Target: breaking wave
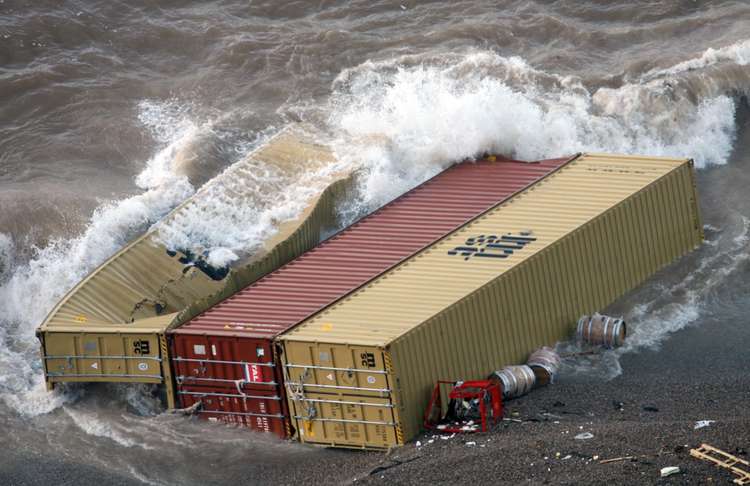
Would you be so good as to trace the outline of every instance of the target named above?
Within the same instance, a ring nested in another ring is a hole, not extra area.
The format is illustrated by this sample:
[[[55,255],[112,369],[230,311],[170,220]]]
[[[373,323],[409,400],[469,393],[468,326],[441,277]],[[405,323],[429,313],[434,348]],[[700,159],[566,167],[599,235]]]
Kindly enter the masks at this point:
[[[666,69],[656,69],[649,71],[640,77],[643,80],[650,80],[656,78],[681,74],[689,71],[707,68],[723,62],[728,62],[733,63],[739,66],[744,66],[750,64],[750,40],[745,40],[731,45],[716,49],[712,48],[708,48],[701,56],[688,60],[679,63]]]
[[[0,354],[0,400],[23,415],[32,416],[48,412],[79,396],[78,392],[58,393],[46,393],[35,332],[36,328],[59,299],[80,280],[134,237],[162,218],[174,207],[192,194],[193,189],[186,177],[169,172],[169,163],[175,153],[195,136],[200,128],[188,120],[170,118],[164,114],[170,111],[173,102],[163,104],[163,111],[149,102],[142,107],[141,119],[163,146],[147,163],[137,182],[144,192],[125,199],[106,203],[93,212],[85,232],[72,238],[52,240],[45,248],[35,248],[33,259],[17,264],[0,287],[0,298],[4,303],[0,315],[0,337],[3,343]]]
[[[581,78],[547,73],[536,69],[519,57],[504,57],[489,51],[431,56],[406,56],[382,62],[368,62],[342,72],[334,81],[329,120],[333,132],[347,135],[339,140],[339,156],[346,159],[359,158],[368,174],[363,180],[360,189],[362,200],[372,206],[389,199],[455,160],[491,152],[527,159],[561,156],[583,151],[634,153],[694,158],[699,168],[726,163],[735,139],[735,93],[746,91],[750,83],[750,71],[744,69],[730,76],[720,75],[709,77],[690,71],[699,67],[714,68],[719,62],[728,62],[731,69],[747,64],[749,40],[730,47],[708,51],[698,58],[652,74],[642,83],[589,89]]]
[[[209,182],[201,189],[206,194],[190,213],[160,227],[161,237],[169,246],[197,248],[210,254],[212,264],[225,265],[260,246],[283,221],[297,216],[331,173],[343,169],[361,168],[358,193],[342,211],[349,217],[387,201],[459,159],[491,152],[529,160],[566,155],[581,151],[606,151],[694,157],[698,167],[725,164],[735,139],[735,93],[747,90],[747,42],[709,51],[691,60],[645,74],[641,82],[612,87],[589,88],[584,80],[540,71],[518,57],[504,57],[489,51],[427,56],[406,56],[383,62],[367,62],[342,72],[333,83],[330,100],[314,109],[324,112],[339,162],[310,171],[290,172],[259,163],[251,169],[251,184],[233,188],[249,194],[245,206],[223,199],[223,188]],[[45,392],[34,329],[67,290],[136,235],[150,227],[196,191],[190,179],[190,154],[196,140],[211,134],[217,121],[197,121],[175,100],[164,102],[144,101],[139,107],[139,119],[161,146],[135,180],[143,192],[125,199],[104,204],[94,212],[84,233],[51,242],[44,248],[36,248],[30,261],[16,262],[9,238],[0,235],[0,339],[0,402],[28,416],[45,413],[79,397],[82,392],[72,386],[65,392]],[[651,315],[674,322],[674,330],[693,320],[700,309],[701,290],[696,289],[694,310],[682,304],[677,311],[665,303],[644,304]],[[637,327],[626,351],[651,344],[640,341]],[[733,76],[710,76],[727,63]],[[254,143],[242,148],[245,154],[271,133],[260,133]],[[644,312],[641,325],[645,336],[649,325]],[[89,432],[107,434],[106,430],[95,427]]]
[[[216,267],[226,266],[255,251],[262,243],[275,234],[280,223],[296,218],[316,195],[322,192],[336,173],[345,171],[345,164],[333,163],[323,165],[310,163],[291,166],[276,166],[260,157],[245,160],[230,167],[203,186],[199,195],[183,210],[158,226],[158,237],[167,247],[175,249],[190,249],[197,254],[206,254],[208,263]]]

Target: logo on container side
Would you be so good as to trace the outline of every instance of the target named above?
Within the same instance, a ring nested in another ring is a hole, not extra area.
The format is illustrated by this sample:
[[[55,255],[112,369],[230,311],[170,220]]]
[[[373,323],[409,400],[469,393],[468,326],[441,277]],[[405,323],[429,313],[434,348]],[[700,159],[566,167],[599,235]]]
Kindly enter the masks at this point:
[[[150,342],[147,340],[137,340],[133,342],[133,353],[136,355],[146,355],[150,354]]]
[[[468,261],[471,257],[494,258],[499,258],[501,259],[510,257],[514,252],[523,248],[536,240],[532,235],[532,231],[522,231],[516,234],[512,233],[507,233],[500,236],[494,235],[480,235],[467,238],[465,245],[456,247],[446,253],[452,256],[459,255]]]
[[[368,368],[373,368],[376,366],[375,357],[373,353],[366,352],[368,353],[361,353],[360,356],[361,361],[361,365]]]

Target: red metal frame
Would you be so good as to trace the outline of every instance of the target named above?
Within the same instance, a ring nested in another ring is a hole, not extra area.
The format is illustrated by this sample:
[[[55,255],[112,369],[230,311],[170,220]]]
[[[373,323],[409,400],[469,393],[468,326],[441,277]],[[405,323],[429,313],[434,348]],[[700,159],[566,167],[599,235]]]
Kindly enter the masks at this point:
[[[481,424],[481,432],[487,432],[489,420],[494,425],[503,417],[502,391],[500,385],[486,380],[475,380],[456,383],[452,381],[439,380],[436,384],[424,415],[424,428],[430,430],[437,429],[441,432],[452,433],[477,432],[474,430],[467,430],[465,425],[455,426],[446,425],[438,428],[438,420],[442,418],[441,385],[448,385],[453,386],[447,397],[451,400],[471,400],[478,399]],[[488,418],[487,397],[489,397],[491,415]],[[433,418],[436,409],[439,415],[439,419]]]

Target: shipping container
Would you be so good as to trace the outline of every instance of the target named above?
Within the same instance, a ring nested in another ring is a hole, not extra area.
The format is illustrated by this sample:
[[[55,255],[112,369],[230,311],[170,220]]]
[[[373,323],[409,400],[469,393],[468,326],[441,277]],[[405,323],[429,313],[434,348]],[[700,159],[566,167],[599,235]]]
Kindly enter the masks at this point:
[[[457,228],[488,209],[553,172],[566,163],[568,159],[556,159],[530,163],[489,157],[479,161],[466,161],[453,166],[340,232],[298,258],[188,322],[168,333],[179,397],[183,408],[202,400],[201,415],[208,418],[243,424],[258,430],[285,436],[290,433],[277,350],[272,341],[276,336]]]
[[[436,381],[483,378],[503,366],[523,363],[534,349],[571,337],[578,316],[601,309],[666,265],[700,245],[703,238],[691,160],[588,154],[571,162],[514,197],[510,198],[279,337],[290,414],[302,442],[344,447],[382,449],[406,443],[420,431],[424,410]]]
[[[107,326],[89,326],[84,329],[80,326],[56,327],[54,332],[42,333],[47,379],[54,382],[59,378],[63,381],[76,381],[93,382],[112,381],[150,383],[161,383],[164,374],[170,376],[169,362],[163,360],[165,345],[163,333],[164,326],[173,318],[174,313],[162,316],[143,319],[134,322],[128,327],[123,326],[117,333]]]
[[[346,189],[347,178],[342,176],[313,201],[298,219],[284,223],[271,243],[252,257],[230,269],[211,268],[202,258],[191,254],[189,250],[181,251],[166,248],[159,237],[159,226],[147,232],[103,263],[62,298],[37,331],[40,342],[46,381],[50,390],[57,382],[130,382],[163,383],[167,386],[167,400],[170,407],[175,406],[168,355],[164,334],[166,329],[179,323],[297,256],[319,242],[322,230],[335,224],[335,201]],[[326,165],[334,161],[330,148],[316,143],[300,129],[287,129],[226,171],[169,214],[160,225],[179,220],[225,188],[227,198],[245,198],[239,189],[253,174],[253,170],[260,162],[278,167],[298,165],[302,168]]]

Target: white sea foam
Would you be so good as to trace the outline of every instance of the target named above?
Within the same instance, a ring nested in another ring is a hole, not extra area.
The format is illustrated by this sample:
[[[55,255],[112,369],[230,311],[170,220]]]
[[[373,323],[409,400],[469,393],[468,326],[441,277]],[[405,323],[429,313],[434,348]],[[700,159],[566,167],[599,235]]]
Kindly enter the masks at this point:
[[[161,236],[171,246],[207,251],[212,264],[223,265],[254,249],[275,232],[281,222],[297,216],[313,196],[321,190],[331,172],[358,166],[364,170],[357,202],[367,209],[382,203],[432,175],[455,160],[489,151],[526,159],[560,156],[580,151],[605,151],[694,157],[699,167],[726,163],[735,132],[734,103],[722,85],[714,89],[709,81],[698,99],[658,81],[659,73],[643,83],[591,90],[577,78],[545,73],[519,58],[486,52],[399,58],[382,62],[368,62],[340,73],[326,109],[340,163],[310,171],[288,172],[261,162],[247,169],[240,185],[234,186],[230,171],[204,186],[206,197],[190,211],[159,227]],[[0,400],[20,412],[32,415],[53,409],[73,395],[45,394],[34,329],[67,290],[137,233],[143,231],[194,192],[183,169],[174,165],[197,138],[212,130],[213,123],[192,121],[190,110],[173,101],[165,103],[145,102],[139,106],[141,120],[161,146],[136,179],[143,193],[102,205],[92,216],[86,231],[75,237],[53,241],[25,263],[17,264],[0,279],[0,341]],[[741,47],[733,54],[721,49],[711,56],[740,64],[746,61]],[[228,188],[248,196],[242,204],[226,196]],[[679,64],[672,71],[689,72]]]
[[[675,301],[664,303],[661,296],[652,301],[636,306],[631,313],[630,318],[635,324],[621,352],[628,352],[644,348],[656,349],[671,334],[696,321],[700,316],[701,308],[706,297],[718,286],[722,284],[727,276],[738,269],[750,258],[750,254],[747,250],[747,243],[750,232],[750,220],[739,215],[738,233],[725,242],[724,246],[703,256],[697,268],[680,281],[664,290],[663,295],[680,297],[669,297]]]
[[[360,159],[366,171],[360,190],[364,204],[371,207],[387,200],[454,161],[488,151],[525,159],[555,157],[583,151],[600,151],[693,157],[699,167],[726,163],[735,137],[734,100],[719,89],[697,102],[658,82],[589,91],[579,79],[540,72],[518,57],[506,58],[491,52],[479,52],[467,55],[449,55],[419,59],[409,56],[381,62],[368,62],[343,72],[336,78],[331,104],[330,123],[334,132],[342,135],[337,146],[340,159]]]
[[[750,39],[746,39],[721,48],[708,48],[698,57],[693,58],[664,69],[654,69],[649,71],[641,76],[641,80],[645,81],[666,76],[681,74],[689,71],[707,68],[722,62],[730,62],[742,66],[750,64]]]
[[[96,412],[92,412],[81,410],[71,406],[62,406],[65,412],[81,430],[91,436],[107,438],[124,447],[140,447],[144,449],[153,449],[153,447],[132,437],[130,437],[128,431],[124,430],[118,421],[106,420],[102,419]]]

